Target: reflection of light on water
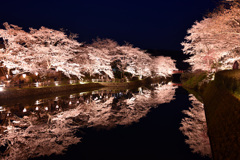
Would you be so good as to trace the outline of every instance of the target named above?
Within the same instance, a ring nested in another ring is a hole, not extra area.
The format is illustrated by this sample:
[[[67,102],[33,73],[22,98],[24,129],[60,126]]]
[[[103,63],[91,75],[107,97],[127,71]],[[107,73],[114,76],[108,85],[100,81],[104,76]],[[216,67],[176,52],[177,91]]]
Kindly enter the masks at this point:
[[[46,101],[41,99],[42,106],[33,106],[34,109],[39,111],[32,112],[31,108],[29,109],[28,114],[24,114],[24,118],[17,117],[16,121],[20,121],[19,125],[25,126],[18,129],[14,128],[11,132],[7,131],[7,133],[0,137],[0,142],[10,142],[11,145],[7,152],[12,154],[6,154],[6,159],[24,159],[24,157],[29,157],[29,154],[33,155],[32,159],[36,155],[42,155],[61,154],[71,145],[79,143],[81,137],[76,137],[75,131],[82,127],[95,127],[112,128],[118,125],[129,125],[140,120],[143,117],[154,107],[158,107],[158,104],[170,102],[174,97],[175,89],[171,86],[158,87],[154,90],[141,89],[144,94],[139,94],[132,92],[127,93],[125,92],[116,93],[116,91],[104,93],[97,92],[103,95],[90,95],[82,97],[75,96],[80,99],[72,99],[69,102],[69,96],[62,96],[56,103],[57,97],[52,99],[52,103],[47,99],[48,104],[45,104]],[[22,112],[27,112],[26,106]],[[115,101],[110,95],[116,97]],[[16,152],[20,147],[22,151]],[[68,108],[66,104],[72,105]],[[49,112],[44,112],[45,109]],[[95,102],[91,99],[97,100]]]
[[[142,87],[139,87],[138,89],[139,93],[142,93]]]

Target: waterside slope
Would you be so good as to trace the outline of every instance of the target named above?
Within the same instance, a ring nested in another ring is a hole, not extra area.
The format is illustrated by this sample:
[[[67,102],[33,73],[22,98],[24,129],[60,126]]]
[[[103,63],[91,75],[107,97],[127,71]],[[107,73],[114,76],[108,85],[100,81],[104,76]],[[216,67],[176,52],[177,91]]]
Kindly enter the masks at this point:
[[[204,85],[201,87],[198,86],[198,93],[203,101],[204,105],[207,122],[208,130],[208,135],[210,139],[211,147],[212,149],[213,159],[220,160],[235,160],[240,159],[240,153],[239,155],[240,147],[240,101],[234,94],[240,87],[240,80],[236,73],[239,72],[240,76],[240,71],[224,71],[216,73],[215,80],[206,85]]]

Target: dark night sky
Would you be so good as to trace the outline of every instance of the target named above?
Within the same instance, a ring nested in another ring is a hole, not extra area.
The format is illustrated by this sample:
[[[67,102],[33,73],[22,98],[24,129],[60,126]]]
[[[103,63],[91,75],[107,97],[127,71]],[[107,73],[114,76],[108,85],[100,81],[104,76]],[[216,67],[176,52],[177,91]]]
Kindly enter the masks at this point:
[[[116,0],[112,1],[102,0],[85,0],[87,1],[75,0],[59,0],[37,1],[31,0],[27,1],[11,0],[0,1],[1,6],[0,13],[0,23],[7,22],[18,25],[27,29],[29,27],[38,28],[42,26],[54,29],[58,29],[63,28],[75,33],[79,34],[79,41],[84,42],[89,42],[97,37],[104,38],[110,38],[116,40],[121,44],[125,41],[143,49],[150,49],[181,50],[181,44],[186,34],[187,29],[197,20],[201,20],[206,13],[214,8],[215,4],[212,0],[172,0],[168,1],[156,0],[134,1],[128,0]]]

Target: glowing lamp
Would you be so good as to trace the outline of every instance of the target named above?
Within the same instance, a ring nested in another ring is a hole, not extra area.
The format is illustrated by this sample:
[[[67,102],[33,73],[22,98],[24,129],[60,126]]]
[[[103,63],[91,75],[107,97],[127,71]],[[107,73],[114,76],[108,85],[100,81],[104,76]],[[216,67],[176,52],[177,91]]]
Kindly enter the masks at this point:
[[[25,107],[23,110],[24,113],[28,111],[27,110]]]
[[[26,74],[21,75],[24,77],[22,78],[26,78]]]
[[[35,72],[35,75],[38,76],[38,72]]]
[[[4,91],[4,88],[2,87],[0,87],[0,91]]]
[[[40,107],[36,107],[35,111],[36,109],[38,112],[39,108]]]
[[[45,110],[48,111],[48,107],[45,107]]]
[[[41,103],[37,100],[35,103],[37,105]]]

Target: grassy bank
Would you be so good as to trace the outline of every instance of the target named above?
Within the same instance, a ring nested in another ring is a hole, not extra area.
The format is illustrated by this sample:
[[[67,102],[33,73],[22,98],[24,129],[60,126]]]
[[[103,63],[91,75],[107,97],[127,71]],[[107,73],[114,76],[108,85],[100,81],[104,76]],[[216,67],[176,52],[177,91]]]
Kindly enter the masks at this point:
[[[225,70],[227,71],[222,71],[217,73],[216,76],[216,83],[218,83],[218,85],[222,85],[236,97],[240,100],[240,70]]]
[[[207,74],[208,73],[204,72],[198,71],[199,72],[184,73],[181,75],[181,79],[183,87],[186,88],[196,90],[198,90],[199,86],[199,83],[203,81],[206,78]]]

